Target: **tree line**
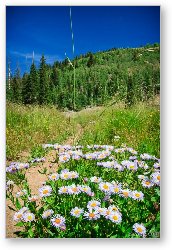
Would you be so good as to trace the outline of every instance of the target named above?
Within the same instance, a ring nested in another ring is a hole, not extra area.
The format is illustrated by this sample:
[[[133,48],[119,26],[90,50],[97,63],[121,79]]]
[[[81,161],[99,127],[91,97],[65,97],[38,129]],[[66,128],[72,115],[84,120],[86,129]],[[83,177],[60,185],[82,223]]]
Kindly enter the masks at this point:
[[[89,52],[85,55],[81,55],[73,59],[72,62],[75,68],[76,84],[76,110],[89,106],[100,105],[105,104],[111,100],[120,101],[124,101],[129,106],[139,101],[145,101],[152,97],[160,92],[160,49],[158,44],[147,47],[143,47],[135,49],[130,48],[126,49],[113,49],[106,51],[94,53]],[[7,88],[6,92],[7,96],[7,100],[14,102],[26,104],[55,105],[61,109],[73,109],[74,98],[73,87],[74,71],[72,66],[68,59],[66,59],[62,62],[56,62],[52,65],[46,64],[46,59],[43,54],[40,60],[39,68],[37,68],[34,62],[31,65],[29,73],[25,73],[21,77],[19,67],[11,78],[9,84],[9,79],[7,79]]]

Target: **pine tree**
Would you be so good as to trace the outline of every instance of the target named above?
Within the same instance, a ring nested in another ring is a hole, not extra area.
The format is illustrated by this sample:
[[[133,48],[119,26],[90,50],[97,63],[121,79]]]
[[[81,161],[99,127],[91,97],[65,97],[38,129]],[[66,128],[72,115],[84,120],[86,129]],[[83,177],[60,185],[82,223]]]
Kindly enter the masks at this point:
[[[39,87],[38,76],[35,64],[33,63],[35,62],[33,62],[30,69],[29,84],[30,82],[31,95],[30,97],[31,103],[36,103],[38,102],[39,94]]]
[[[87,63],[87,66],[90,67],[95,64],[95,59],[92,53],[90,51],[89,54],[89,59]]]
[[[132,75],[133,74],[129,73],[127,81],[127,90],[126,103],[125,101],[126,105],[126,106],[130,107],[131,106],[134,104],[134,95],[133,86],[134,88],[133,82]]]
[[[32,93],[30,81],[30,74],[29,76],[26,72],[23,76],[22,81],[22,102],[25,104],[31,104],[31,97]]]
[[[21,86],[22,81],[20,75],[20,71],[18,67],[17,67],[14,77],[12,81],[12,88],[13,98],[15,102],[21,102],[22,98],[22,84]]]
[[[44,104],[48,103],[48,97],[49,87],[47,74],[46,67],[46,61],[44,55],[42,55],[40,62],[40,68],[39,73],[40,77],[39,92],[39,104]]]

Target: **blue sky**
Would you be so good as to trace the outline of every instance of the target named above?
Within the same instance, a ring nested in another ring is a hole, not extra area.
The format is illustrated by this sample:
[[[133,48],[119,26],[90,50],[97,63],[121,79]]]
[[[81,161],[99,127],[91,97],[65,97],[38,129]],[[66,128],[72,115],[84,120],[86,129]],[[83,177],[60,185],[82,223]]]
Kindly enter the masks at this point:
[[[89,51],[95,52],[97,51],[109,49],[113,47],[137,47],[151,43],[160,42],[160,7],[156,6],[148,7],[141,7],[99,6],[86,6],[82,7],[72,6],[72,15],[74,36],[75,48],[75,55],[85,54]],[[10,57],[12,73],[13,75],[18,64],[22,74],[29,70],[32,60],[32,54],[34,50],[35,65],[39,66],[39,61],[42,54],[45,55],[47,63],[51,64],[55,61],[59,60],[60,61],[65,59],[65,51],[69,57],[72,58],[72,49],[70,23],[69,7],[59,7],[61,6],[32,7],[8,6],[6,10],[6,54],[7,58]]]

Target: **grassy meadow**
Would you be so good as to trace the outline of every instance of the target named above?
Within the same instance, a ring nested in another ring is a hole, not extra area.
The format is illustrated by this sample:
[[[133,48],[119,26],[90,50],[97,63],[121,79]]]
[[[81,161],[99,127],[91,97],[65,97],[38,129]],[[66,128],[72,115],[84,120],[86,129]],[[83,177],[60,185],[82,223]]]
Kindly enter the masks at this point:
[[[160,142],[160,117],[158,97],[151,102],[143,103],[127,108],[123,103],[112,105],[85,109],[79,112],[60,112],[54,107],[25,106],[9,103],[7,105],[7,161],[18,161],[18,163],[12,163],[7,168],[7,199],[12,202],[8,207],[13,213],[13,218],[15,225],[22,230],[14,230],[14,234],[23,238],[137,238],[145,237],[152,238],[160,237],[160,174],[159,170]],[[47,157],[47,148],[56,149],[56,160],[50,162],[41,169],[38,157]],[[33,193],[32,185],[29,181],[27,171],[33,167],[35,182],[41,186]],[[20,163],[22,150],[29,153],[28,162]],[[39,184],[40,175],[45,176],[45,183]],[[51,169],[55,162],[59,164],[55,171]],[[48,144],[46,149],[40,144]],[[14,192],[16,184],[19,192]]]
[[[6,133],[7,147],[7,160],[15,160],[19,158],[18,154],[24,151],[30,152],[34,149],[39,148],[42,143],[64,143],[70,136],[74,137],[77,131],[77,123],[82,127],[82,132],[76,143],[84,145],[91,144],[114,144],[114,136],[120,136],[120,142],[125,143],[129,146],[133,146],[137,151],[138,149],[141,153],[148,152],[159,157],[160,155],[160,115],[158,101],[146,103],[139,103],[131,108],[127,108],[122,104],[117,104],[113,106],[100,107],[91,109],[86,109],[79,112],[70,113],[66,116],[64,112],[60,112],[54,107],[27,106],[8,103],[7,106],[7,119],[6,123],[7,127]]]

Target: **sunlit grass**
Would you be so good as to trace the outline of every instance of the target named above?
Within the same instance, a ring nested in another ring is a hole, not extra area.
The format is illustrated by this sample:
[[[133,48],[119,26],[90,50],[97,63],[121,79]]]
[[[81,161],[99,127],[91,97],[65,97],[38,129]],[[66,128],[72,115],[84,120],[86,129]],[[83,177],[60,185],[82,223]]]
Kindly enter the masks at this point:
[[[9,103],[8,103],[6,108],[7,112],[6,119],[6,133],[7,155],[7,159],[11,159],[15,160],[20,152],[30,150],[34,147],[39,145],[43,143],[52,142],[63,142],[67,138],[73,133],[73,127],[67,118],[54,107],[50,108],[49,107],[29,106],[25,106]]]

